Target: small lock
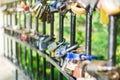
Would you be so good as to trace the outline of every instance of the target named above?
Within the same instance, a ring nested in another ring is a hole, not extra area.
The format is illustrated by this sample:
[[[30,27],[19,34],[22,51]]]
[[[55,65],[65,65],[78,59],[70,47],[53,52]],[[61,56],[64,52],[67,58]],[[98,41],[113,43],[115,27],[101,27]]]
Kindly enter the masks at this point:
[[[50,54],[51,57],[55,57],[55,55],[54,51],[51,51]]]
[[[44,41],[47,36],[42,36],[44,37],[40,37],[39,42],[39,50],[42,51],[46,50],[47,48],[47,43],[45,42]]]
[[[45,5],[41,8],[39,17],[42,21],[45,20],[46,20],[46,16],[49,11],[49,6],[47,5]]]

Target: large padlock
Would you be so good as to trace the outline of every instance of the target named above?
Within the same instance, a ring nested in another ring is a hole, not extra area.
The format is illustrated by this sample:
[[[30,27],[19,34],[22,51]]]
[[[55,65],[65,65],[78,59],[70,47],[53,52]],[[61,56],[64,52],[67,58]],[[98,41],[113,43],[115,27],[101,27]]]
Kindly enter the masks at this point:
[[[66,55],[67,52],[69,52],[78,47],[78,44],[76,44],[68,48],[69,43],[68,45],[68,43],[65,43],[61,45],[55,52],[55,56],[58,58],[63,57],[65,55]]]
[[[119,14],[120,12],[120,1],[118,0],[106,0],[108,1],[104,0],[99,0],[98,7],[100,8],[101,7],[105,10],[108,15],[112,15]]]
[[[53,42],[49,44],[47,48],[49,51],[54,51],[55,50],[65,42]]]
[[[86,12],[85,8],[81,8],[80,5],[79,7],[77,3],[71,3],[71,9],[73,13],[78,14],[85,14]]]
[[[89,5],[91,1],[92,0],[77,0],[78,5],[79,5],[83,8],[87,8]]]

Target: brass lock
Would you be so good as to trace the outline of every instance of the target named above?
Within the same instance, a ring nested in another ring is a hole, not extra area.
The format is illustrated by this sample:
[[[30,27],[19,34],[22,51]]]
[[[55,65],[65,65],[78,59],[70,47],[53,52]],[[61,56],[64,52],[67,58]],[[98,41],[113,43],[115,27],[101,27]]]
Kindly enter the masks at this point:
[[[105,10],[108,15],[112,15],[119,14],[120,12],[120,1],[118,0],[99,0],[98,7],[100,8],[101,7]]]
[[[85,8],[81,8],[80,5],[79,7],[77,3],[72,3],[71,5],[71,9],[73,13],[78,14],[85,14],[86,12]]]

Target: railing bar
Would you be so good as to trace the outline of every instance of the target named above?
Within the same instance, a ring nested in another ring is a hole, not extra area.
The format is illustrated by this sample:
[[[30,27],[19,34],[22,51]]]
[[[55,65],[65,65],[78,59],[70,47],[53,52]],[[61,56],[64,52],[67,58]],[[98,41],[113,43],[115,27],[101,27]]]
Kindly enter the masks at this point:
[[[28,75],[27,66],[27,48],[28,47],[24,46],[24,66],[25,74]]]
[[[39,75],[40,77],[39,72],[40,74],[39,69],[39,55],[40,54],[36,53],[36,65],[37,63],[36,72],[36,80],[40,80],[40,78]]]
[[[42,28],[43,26],[42,32],[43,30],[42,34],[46,34],[46,22],[44,22],[46,21],[42,22]]]
[[[110,16],[109,19],[110,20],[109,23],[109,30],[108,43],[108,66],[115,66],[116,58],[116,43],[117,29],[117,25],[116,24],[117,20],[117,16]]]
[[[55,14],[51,13],[51,17],[50,21],[51,19],[50,26],[50,36],[54,36],[54,15]]]
[[[19,52],[20,58],[19,57],[20,60],[20,68],[23,69],[22,62],[22,53],[23,55],[22,50],[22,46],[23,45],[19,44],[19,48],[20,52],[19,50],[20,54]]]
[[[50,36],[54,36],[54,13],[51,13],[50,17],[51,15],[50,19],[51,17],[50,21],[51,19],[50,26]],[[54,80],[54,67],[50,62],[50,80]]]
[[[73,80],[75,79],[70,76],[64,71],[59,67],[61,66],[58,66],[58,65],[53,59],[48,56],[46,52],[42,52],[32,46],[25,42],[23,42],[20,40],[10,36],[6,34],[4,34],[4,35],[9,37],[13,39],[21,44],[23,44],[27,47],[28,47],[34,50],[38,53],[40,54],[38,55],[40,55],[44,58],[46,59],[56,67],[68,80]],[[47,61],[42,60],[45,61],[43,63]],[[44,64],[43,65],[44,67]],[[43,70],[43,72],[44,72],[44,71]],[[45,70],[45,72],[46,72],[46,71]]]
[[[86,39],[85,44],[86,42],[85,47],[85,52],[87,55],[91,55],[91,44],[92,40],[91,42],[92,30],[92,15],[89,11],[89,7],[87,11],[86,9]]]
[[[71,14],[71,27],[70,40],[70,46],[76,45],[75,44],[75,38],[76,26],[76,13],[75,15],[72,11]]]
[[[19,54],[18,43],[16,41],[16,50],[15,48],[16,52],[16,65],[20,66],[19,65]]]
[[[64,27],[63,29],[64,23],[64,17],[60,12],[59,17],[59,42],[63,42],[64,40],[63,36],[64,34],[63,35]]]
[[[30,79],[33,80],[34,80],[33,77],[33,60],[32,49],[30,49]]]
[[[46,77],[46,58],[43,57],[43,80],[44,80],[48,79]],[[45,52],[46,51],[42,52],[45,53]]]

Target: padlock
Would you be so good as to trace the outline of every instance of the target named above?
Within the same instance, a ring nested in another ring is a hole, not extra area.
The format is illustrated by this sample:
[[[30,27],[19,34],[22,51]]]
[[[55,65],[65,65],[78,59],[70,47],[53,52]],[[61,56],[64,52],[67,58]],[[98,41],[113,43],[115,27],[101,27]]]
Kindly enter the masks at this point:
[[[33,8],[33,12],[38,13],[36,12],[40,12],[38,11],[40,7],[41,9],[42,4],[40,2],[36,2],[36,3]]]
[[[108,24],[109,22],[109,17],[102,7],[100,7],[100,15],[101,19],[100,17],[100,22],[103,24]]]
[[[4,5],[0,7],[1,11],[4,12],[7,10],[7,5]]]
[[[104,12],[105,10],[108,15],[112,15],[119,14],[120,12],[120,1],[118,0],[106,0],[108,1],[104,0],[99,0],[99,7],[102,7],[104,10]]]
[[[51,51],[50,53],[50,57],[54,58],[55,56],[54,51]]]
[[[47,49],[50,51],[53,51],[63,44],[65,42],[52,42],[52,43],[48,45]]]
[[[22,41],[26,41],[27,39],[27,35],[23,34],[22,34],[20,38]]]
[[[41,8],[43,7],[39,6],[38,10],[34,12],[36,13],[35,16],[38,17],[39,17]]]
[[[49,37],[45,35],[44,34],[41,38],[40,36],[39,43],[39,50],[42,51],[46,50],[47,48],[47,43],[43,41],[47,38],[45,37]]]
[[[25,5],[24,4],[23,8],[25,12],[28,11],[29,11],[29,6]]]
[[[77,6],[77,3],[72,3],[71,5],[71,9],[73,13],[78,14],[85,14],[86,12],[85,8],[80,8],[82,7]]]
[[[55,52],[55,56],[58,58],[63,57],[67,52],[71,51],[79,46],[77,45],[79,44],[76,44],[68,48],[69,43],[68,45],[68,43],[65,43],[59,47]]]
[[[77,0],[78,5],[82,7],[83,8],[87,8],[89,5],[91,1],[92,0]]]
[[[39,14],[38,18],[42,21],[46,21],[47,17],[46,10],[46,6],[42,6],[42,7]]]
[[[56,12],[58,12],[57,6],[57,2],[55,1],[51,1],[50,7],[50,11],[51,13]]]

